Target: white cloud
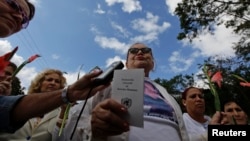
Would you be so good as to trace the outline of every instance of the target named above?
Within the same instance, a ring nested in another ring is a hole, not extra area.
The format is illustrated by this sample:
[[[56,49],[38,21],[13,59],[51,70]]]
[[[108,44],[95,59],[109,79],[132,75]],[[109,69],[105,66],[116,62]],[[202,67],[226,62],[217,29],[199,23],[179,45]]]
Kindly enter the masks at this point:
[[[174,51],[168,61],[170,62],[169,67],[170,65],[171,70],[176,73],[182,72],[187,70],[192,64],[194,61],[194,55],[191,54],[191,55],[185,58],[181,56],[180,52],[175,51],[175,53]]]
[[[203,32],[199,37],[199,38],[193,40],[192,44],[187,40],[183,40],[182,42],[184,47],[192,47],[194,51],[193,52],[190,56],[187,56],[186,53],[180,51],[178,52],[173,52],[169,59],[171,71],[172,70],[175,72],[182,72],[188,70],[194,60],[200,57],[206,58],[207,57],[220,57],[220,59],[231,57],[235,55],[232,47],[234,42],[239,41],[237,40],[241,37],[232,33],[232,29],[229,29],[225,28],[222,24],[222,26],[215,27],[215,30],[213,35],[210,34],[206,32]],[[203,83],[199,84],[200,85]]]
[[[183,1],[181,0],[165,0],[165,2],[169,10],[169,13],[173,15],[174,15],[175,8],[177,7],[177,3],[179,3]]]
[[[110,38],[102,36],[96,36],[95,38],[95,42],[97,42],[102,48],[106,48],[113,49],[122,54],[125,54],[126,53],[129,46],[126,44],[119,41],[117,40],[119,39],[114,38]]]
[[[101,9],[101,5],[99,4],[97,4],[97,9],[93,11],[95,12],[93,13],[101,14],[105,14],[105,11]]]
[[[26,88],[25,91],[26,93],[28,89],[28,86],[29,88],[31,82],[37,74],[37,72],[36,68],[32,67],[25,66],[17,75],[17,76],[20,80],[21,81],[21,85]]]
[[[4,54],[13,50],[14,49],[11,45],[9,41],[5,40],[0,40],[0,56],[4,55]],[[13,57],[12,57],[11,61],[15,63],[16,65],[20,65],[24,60],[23,57],[17,55],[18,53],[18,49],[17,51]]]
[[[42,0],[30,0],[28,1],[35,5],[35,7],[40,7],[41,1]]]
[[[121,26],[114,22],[111,22],[111,25],[114,29],[119,31],[119,33],[121,33],[123,37],[124,37],[128,38],[129,36],[130,34],[131,36],[131,33]]]
[[[233,34],[232,29],[229,29],[224,26],[225,25],[215,26],[214,34],[212,35],[209,33],[204,31],[199,37],[199,38],[194,39],[192,44],[190,45],[195,49],[197,49],[202,53],[200,54],[206,57],[213,56],[217,56],[230,57],[234,56],[234,52],[232,48],[234,42],[238,41],[240,37],[237,35]],[[174,11],[177,6],[177,3],[181,2],[181,0],[174,0],[176,1],[170,0],[165,0],[166,4],[169,8],[169,12],[173,15],[174,15]],[[184,45],[185,46],[190,44],[188,40],[184,40],[186,41],[183,41]],[[228,17],[223,17],[226,18]]]
[[[118,56],[116,56],[112,58],[108,58],[106,61],[106,67],[107,67],[113,63],[113,62],[118,61],[122,61],[125,67],[125,62],[127,61],[120,58],[122,57]]]
[[[162,33],[168,28],[171,26],[170,23],[166,22],[163,22],[162,25],[158,25],[159,17],[152,14],[153,13],[147,12],[146,16],[147,17],[143,19],[143,18],[136,19],[131,22],[132,26],[133,29],[142,33],[143,33],[143,35],[139,35],[133,38],[132,37],[132,41],[137,42],[151,42],[157,40],[160,33]]]
[[[142,18],[136,19],[131,22],[132,24],[132,28],[143,33],[149,33],[154,32],[161,33],[165,31],[166,29],[170,27],[170,23],[164,22],[163,22],[162,26],[157,25],[157,23],[159,20],[159,16],[154,16],[152,13],[148,12],[147,11],[146,18],[144,19]]]
[[[233,33],[232,29],[229,29],[227,28],[223,25],[216,27],[213,35],[209,34],[211,33],[203,32],[199,37],[199,38],[193,40],[192,47],[199,50],[203,56],[207,57],[212,56],[228,57],[232,57],[235,55],[232,47],[234,42],[236,42],[239,40],[240,36],[238,35],[233,34]],[[187,44],[187,40],[186,43],[183,44]]]
[[[77,81],[79,70],[78,70],[74,72],[67,72],[67,74],[64,74],[65,77],[67,81],[67,84],[70,85]],[[86,72],[81,70],[80,71],[80,77],[81,77],[86,74]]]
[[[12,50],[11,47],[12,49],[10,42],[9,42],[6,40],[0,40],[0,54],[4,54]]]
[[[206,79],[201,79],[196,76],[203,74],[203,71],[200,69],[194,76],[194,82],[195,82],[194,86],[199,88],[208,89],[209,89],[209,86],[207,85],[208,81],[207,83]]]
[[[97,28],[95,25],[91,25],[90,31],[94,33],[94,34],[101,35],[102,34]]]
[[[119,39],[114,37],[109,37],[101,36],[99,31],[96,27],[92,26],[91,31],[97,35],[95,38],[95,42],[97,42],[102,48],[106,48],[113,49],[122,54],[126,54],[128,47],[129,49],[129,43],[139,42],[149,43],[158,40],[158,38],[159,34],[164,32],[165,31],[170,27],[170,23],[166,22],[163,22],[162,25],[158,25],[159,17],[149,12],[146,14],[146,18],[141,18],[131,21],[131,26],[135,31],[139,31],[143,34],[135,36],[134,37],[130,37],[130,34],[126,29],[119,25],[114,22],[111,22],[111,26],[115,29],[116,29],[122,34],[126,37],[130,38],[130,42],[127,44],[119,41]]]
[[[23,87],[24,86],[26,88],[25,92],[27,92],[27,90],[31,82],[34,78],[39,72],[33,67],[31,67],[25,66],[17,75],[21,81]],[[68,85],[73,84],[77,79],[79,71],[80,73],[80,77],[81,77],[87,73],[87,72],[83,70],[79,70],[80,68],[79,69],[73,72],[68,72],[65,74],[64,75],[67,81],[67,82]],[[107,59],[106,63],[106,67],[110,65],[111,63],[115,61],[122,60],[124,62],[126,62],[119,57],[120,56],[115,56],[115,57]],[[2,50],[1,43],[2,43],[0,39],[0,53]],[[22,62],[24,61],[21,61],[19,64]],[[19,57],[21,56],[16,56]],[[9,46],[8,48],[10,48]],[[22,60],[24,59],[20,59]],[[103,69],[105,69],[104,67]]]
[[[55,54],[53,54],[52,57],[53,59],[57,60],[61,57],[59,55]]]
[[[232,47],[234,42],[238,41],[240,37],[241,36],[233,34],[232,29],[228,29],[223,25],[219,25],[221,26],[215,26],[214,34],[211,34],[207,32],[203,31],[199,37],[199,38],[194,39],[192,43],[191,43],[187,40],[182,40],[181,43],[182,41],[184,47],[191,47],[198,52],[196,52],[196,57],[201,56],[205,57],[209,57],[213,56],[214,57],[219,56],[220,58],[221,59],[235,56],[234,51]],[[176,1],[169,0],[165,0],[166,4],[169,9],[169,14],[170,12],[173,16],[174,15],[174,11],[177,6],[177,3],[181,2],[181,0],[174,0]],[[180,67],[175,66],[174,70],[175,69],[180,71],[183,69],[177,69]],[[172,56],[175,57],[177,56]]]
[[[209,34],[210,33],[203,32],[199,37],[199,38],[193,40],[192,44],[190,44],[188,40],[186,40],[182,41],[185,48],[186,47],[191,45],[192,49],[193,47],[194,52],[189,56],[186,55],[186,53],[179,51],[181,52],[173,52],[169,59],[171,69],[175,72],[182,72],[188,70],[189,68],[192,64],[193,61],[199,57],[220,57],[220,59],[231,57],[235,55],[232,47],[234,42],[238,41],[240,37],[234,34],[233,34],[231,29],[228,29],[223,26],[217,26],[219,27],[215,27],[215,30],[213,35]]]
[[[135,11],[141,11],[142,9],[142,8],[139,1],[137,0],[105,0],[105,2],[109,5],[107,6],[111,6],[117,3],[122,3],[122,10],[125,12],[131,13]]]

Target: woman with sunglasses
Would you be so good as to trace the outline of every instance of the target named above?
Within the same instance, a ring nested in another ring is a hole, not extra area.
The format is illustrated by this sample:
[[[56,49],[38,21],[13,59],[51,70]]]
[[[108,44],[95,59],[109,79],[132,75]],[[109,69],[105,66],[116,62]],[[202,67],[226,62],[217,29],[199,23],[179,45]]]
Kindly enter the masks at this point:
[[[78,125],[74,133],[73,139],[74,141],[81,140],[94,140],[117,141],[160,141],[168,139],[168,141],[188,141],[188,136],[182,118],[182,112],[176,100],[161,86],[153,81],[149,77],[150,73],[153,69],[155,64],[152,49],[141,43],[135,43],[128,49],[126,65],[127,69],[144,69],[145,78],[144,81],[144,128],[139,128],[132,126],[122,117],[127,114],[127,109],[122,104],[111,98],[111,87],[104,89],[106,90],[101,91],[92,99],[92,103],[85,107],[84,112],[80,120],[85,121]],[[53,134],[61,141],[67,141],[69,140],[75,124],[78,114],[70,115],[66,126],[64,129],[64,133],[59,138],[57,133]],[[75,113],[79,113],[79,111],[75,111]],[[91,102],[90,98],[88,102]]]

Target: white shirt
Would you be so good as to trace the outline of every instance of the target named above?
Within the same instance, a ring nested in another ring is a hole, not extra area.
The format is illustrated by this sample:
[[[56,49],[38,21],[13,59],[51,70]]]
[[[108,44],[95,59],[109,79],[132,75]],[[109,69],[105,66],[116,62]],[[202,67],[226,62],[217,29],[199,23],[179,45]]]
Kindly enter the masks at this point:
[[[205,115],[204,116],[205,120],[206,118],[206,122],[202,123],[198,122],[191,117],[190,116],[188,113],[183,113],[183,119],[189,136],[190,140],[194,141],[197,140],[201,141],[203,139],[200,139],[205,137],[203,136],[207,136],[207,130],[209,122],[212,119],[209,116]]]

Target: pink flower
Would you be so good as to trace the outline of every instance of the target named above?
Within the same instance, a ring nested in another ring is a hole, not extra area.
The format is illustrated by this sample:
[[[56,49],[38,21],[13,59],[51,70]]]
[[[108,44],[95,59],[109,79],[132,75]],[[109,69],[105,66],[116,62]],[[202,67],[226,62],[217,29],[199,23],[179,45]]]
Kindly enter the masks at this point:
[[[14,72],[12,75],[12,77],[16,76],[19,71],[27,64],[33,61],[37,58],[41,56],[37,54],[36,54],[32,56],[26,60],[19,66],[18,67]]]
[[[250,87],[250,83],[248,82],[240,82],[240,85],[244,87]]]
[[[212,77],[211,79],[211,74],[212,74],[210,70],[209,70],[212,65],[208,64],[204,64],[204,65],[203,69],[202,69],[208,81],[208,83],[210,90],[214,97],[214,104],[216,111],[221,111],[220,103],[219,94],[217,92],[215,87],[214,86],[213,82],[216,82],[220,88],[221,86],[222,76],[220,71],[216,72]]]
[[[14,51],[13,49],[12,51],[7,53],[2,56],[0,56],[0,76],[3,76],[4,71],[5,67],[9,64],[9,61],[13,56],[18,49],[18,47],[17,47],[15,49],[14,47]]]
[[[36,59],[36,58],[41,57],[40,55],[36,54],[32,56],[27,60],[27,63],[29,63]]]
[[[221,88],[221,83],[223,79],[222,78],[221,71],[219,71],[215,73],[211,79],[211,82],[216,82],[219,87]]]
[[[244,87],[250,87],[250,82],[247,81],[243,78],[237,75],[233,74],[233,76],[242,81],[244,82],[240,82],[240,85]]]

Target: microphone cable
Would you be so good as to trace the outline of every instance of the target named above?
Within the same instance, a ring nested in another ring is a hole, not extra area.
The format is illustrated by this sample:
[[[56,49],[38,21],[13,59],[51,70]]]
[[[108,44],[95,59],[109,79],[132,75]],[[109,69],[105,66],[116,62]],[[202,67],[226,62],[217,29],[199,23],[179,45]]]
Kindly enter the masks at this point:
[[[76,122],[73,130],[70,137],[70,140],[72,140],[74,134],[79,121],[83,111],[86,105],[87,101],[89,98],[91,92],[93,88],[93,86],[89,91],[87,95],[86,99],[80,112]]]

